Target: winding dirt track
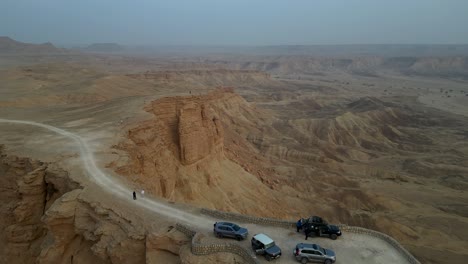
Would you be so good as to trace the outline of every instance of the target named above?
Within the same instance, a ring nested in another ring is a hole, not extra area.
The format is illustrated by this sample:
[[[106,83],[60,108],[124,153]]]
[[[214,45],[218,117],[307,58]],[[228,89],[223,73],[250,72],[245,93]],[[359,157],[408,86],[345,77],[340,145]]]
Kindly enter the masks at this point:
[[[81,156],[85,170],[92,180],[105,190],[123,199],[128,199],[133,191],[125,186],[115,181],[109,176],[104,173],[96,164],[93,153],[83,138],[75,134],[56,127],[31,121],[0,119],[0,123],[8,123],[37,126],[49,130],[73,140],[79,147],[80,156]],[[170,218],[196,226],[206,228],[208,220],[211,223],[212,219],[191,214],[175,208],[170,207],[162,203],[146,198],[139,198],[139,202],[136,205],[164,216]]]
[[[344,261],[349,264],[375,263],[375,264],[398,263],[409,263],[394,248],[384,241],[376,238],[361,234],[351,234],[351,233],[340,239],[334,241],[318,238],[311,238],[309,243],[319,243],[323,246],[334,249],[339,257],[336,263],[342,263]],[[122,199],[129,200],[131,196],[132,190],[121,184],[104,173],[96,164],[93,153],[91,149],[83,138],[75,134],[56,127],[31,121],[0,119],[0,123],[5,123],[35,126],[54,132],[72,140],[77,144],[84,167],[91,180],[97,184],[104,190]],[[207,216],[192,214],[148,198],[139,198],[138,203],[133,204],[168,218],[194,226],[207,232],[211,231],[213,219]],[[249,228],[249,232],[256,233],[265,232],[283,247],[283,256],[275,262],[283,263],[297,263],[290,253],[298,242],[305,242],[302,235],[283,228],[274,227],[249,224],[244,225]],[[248,249],[250,246],[250,241],[245,240],[240,243]],[[261,257],[259,260],[266,263]]]

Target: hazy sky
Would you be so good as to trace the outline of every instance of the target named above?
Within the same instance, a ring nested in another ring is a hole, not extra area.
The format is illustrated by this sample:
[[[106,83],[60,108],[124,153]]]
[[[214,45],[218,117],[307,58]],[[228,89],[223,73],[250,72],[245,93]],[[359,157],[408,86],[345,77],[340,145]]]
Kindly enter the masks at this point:
[[[116,42],[124,44],[150,44],[163,45],[167,44],[188,45],[268,45],[295,44],[344,44],[419,43],[464,44],[468,43],[468,0],[280,0],[170,0],[164,1],[148,0],[0,0],[0,35],[5,35],[24,42],[50,42],[61,44],[80,44],[96,42]]]

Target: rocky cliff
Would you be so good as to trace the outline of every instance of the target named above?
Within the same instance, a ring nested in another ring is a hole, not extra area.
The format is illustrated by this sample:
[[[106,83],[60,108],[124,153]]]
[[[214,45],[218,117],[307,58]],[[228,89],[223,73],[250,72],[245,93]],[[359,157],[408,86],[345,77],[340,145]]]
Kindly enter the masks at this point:
[[[178,113],[178,127],[179,141],[180,159],[183,165],[187,165],[192,164],[204,158],[212,153],[217,153],[222,152],[223,140],[223,129],[218,118],[212,109],[206,104],[194,102],[188,102],[190,103],[183,104]]]
[[[155,118],[143,122],[128,131],[128,139],[115,147],[121,151],[122,159],[111,164],[119,173],[125,175],[138,186],[152,193],[173,201],[190,202],[199,206],[248,213],[256,211],[261,215],[270,215],[274,203],[270,202],[260,208],[256,201],[275,201],[280,203],[279,195],[275,189],[278,184],[274,171],[267,167],[265,161],[254,147],[246,141],[247,134],[258,129],[255,123],[260,122],[259,111],[230,89],[221,89],[202,96],[173,97],[156,100],[146,107],[147,111],[154,114]],[[287,208],[283,213],[288,214]],[[253,188],[244,188],[249,185]]]
[[[0,211],[3,220],[0,224],[3,231],[0,240],[3,244],[1,247],[3,251],[1,255],[4,261],[15,259],[15,263],[29,263],[39,255],[41,251],[41,245],[44,241],[47,234],[47,229],[42,220],[43,215],[56,200],[64,193],[78,187],[77,183],[62,180],[66,177],[66,172],[58,169],[49,169],[47,164],[37,161],[3,154],[2,149],[0,149],[0,163],[1,185],[0,200],[5,201],[2,205]]]
[[[1,179],[1,190],[0,195],[3,202],[1,206],[2,218],[0,225],[3,231],[1,236],[2,263],[7,263],[8,260],[14,259],[20,263],[28,263],[30,259],[38,255],[40,251],[40,244],[46,232],[40,220],[45,208],[47,192],[44,180],[45,172],[45,167],[42,163],[30,162],[26,159],[14,158],[8,158],[2,155],[1,159],[0,170],[2,175]],[[8,215],[3,213],[8,211]]]
[[[75,182],[70,179],[67,172],[53,165],[25,158],[5,155],[0,148],[0,199],[2,203],[0,207],[0,263],[61,263],[65,264],[74,263],[143,263],[157,263],[157,259],[163,259],[168,263],[179,263],[179,249],[188,242],[187,236],[161,224],[161,229],[146,229],[142,223],[127,213],[117,212],[89,198],[90,195]]]

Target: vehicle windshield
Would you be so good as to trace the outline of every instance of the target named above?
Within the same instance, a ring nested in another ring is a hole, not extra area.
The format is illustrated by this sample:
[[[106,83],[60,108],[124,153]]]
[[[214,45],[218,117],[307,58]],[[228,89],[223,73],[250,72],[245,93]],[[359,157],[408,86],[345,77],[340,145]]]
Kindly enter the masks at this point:
[[[270,243],[266,245],[265,244],[265,249],[268,249],[274,246],[275,246],[275,242],[274,241]]]
[[[239,231],[240,229],[241,228],[237,225],[233,225],[232,227],[235,231]]]

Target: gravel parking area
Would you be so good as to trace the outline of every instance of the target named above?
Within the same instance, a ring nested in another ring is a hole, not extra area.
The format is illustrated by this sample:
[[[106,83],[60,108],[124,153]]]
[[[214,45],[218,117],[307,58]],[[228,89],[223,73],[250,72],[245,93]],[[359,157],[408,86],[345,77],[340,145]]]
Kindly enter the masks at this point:
[[[336,240],[332,240],[325,237],[310,237],[306,241],[303,232],[298,233],[292,228],[289,230],[284,228],[267,226],[261,226],[253,224],[239,224],[249,229],[249,236],[246,240],[239,242],[235,240],[227,238],[220,239],[215,237],[214,234],[210,234],[214,242],[227,241],[241,244],[245,247],[251,250],[250,244],[250,240],[252,236],[258,233],[263,233],[271,237],[282,250],[282,257],[271,262],[266,261],[262,256],[257,256],[261,263],[299,263],[293,255],[293,251],[297,243],[314,243],[326,248],[331,249],[336,252],[337,260],[335,263],[350,264],[361,264],[370,263],[368,264],[409,263],[401,254],[385,241],[371,236],[360,234],[349,233],[343,232],[343,235]]]

